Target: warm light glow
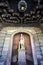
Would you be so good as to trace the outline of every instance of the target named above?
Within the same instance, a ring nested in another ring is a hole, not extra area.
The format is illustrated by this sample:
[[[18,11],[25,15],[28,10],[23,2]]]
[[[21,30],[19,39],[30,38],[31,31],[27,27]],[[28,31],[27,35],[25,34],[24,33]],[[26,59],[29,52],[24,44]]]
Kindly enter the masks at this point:
[[[24,7],[22,5],[21,10],[24,10]]]

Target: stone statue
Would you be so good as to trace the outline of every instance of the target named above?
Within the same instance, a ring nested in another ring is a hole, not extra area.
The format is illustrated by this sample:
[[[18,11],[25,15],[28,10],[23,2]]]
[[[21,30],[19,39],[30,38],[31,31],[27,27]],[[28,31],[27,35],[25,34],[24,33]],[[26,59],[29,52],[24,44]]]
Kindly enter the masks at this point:
[[[24,38],[23,34],[21,34],[19,42],[19,49],[24,49],[24,41],[25,43]]]

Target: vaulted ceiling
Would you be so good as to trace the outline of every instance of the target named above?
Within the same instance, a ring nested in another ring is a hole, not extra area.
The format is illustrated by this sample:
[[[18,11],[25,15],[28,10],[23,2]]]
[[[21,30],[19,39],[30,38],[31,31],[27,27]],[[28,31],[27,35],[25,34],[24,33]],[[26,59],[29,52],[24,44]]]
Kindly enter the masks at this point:
[[[21,13],[18,9],[18,2],[19,4],[20,0],[0,0],[0,23],[2,23],[4,25],[14,25],[18,24],[16,25],[20,24],[20,25],[24,24],[28,25],[26,24],[43,24],[43,0],[42,0],[38,2],[38,0],[25,0],[26,4],[27,2],[27,7],[26,11],[22,12]]]

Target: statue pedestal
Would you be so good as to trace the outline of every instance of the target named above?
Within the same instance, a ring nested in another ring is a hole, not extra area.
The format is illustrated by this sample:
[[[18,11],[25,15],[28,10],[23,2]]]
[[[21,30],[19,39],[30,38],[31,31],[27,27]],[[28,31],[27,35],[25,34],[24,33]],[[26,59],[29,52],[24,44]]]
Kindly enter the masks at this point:
[[[18,65],[26,65],[26,60],[25,49],[19,49],[18,52]]]

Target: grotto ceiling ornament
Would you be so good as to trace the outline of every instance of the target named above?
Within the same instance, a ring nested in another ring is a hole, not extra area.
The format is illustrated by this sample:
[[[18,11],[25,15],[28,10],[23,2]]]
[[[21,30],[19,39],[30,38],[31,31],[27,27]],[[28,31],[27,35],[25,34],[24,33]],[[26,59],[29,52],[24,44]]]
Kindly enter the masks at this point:
[[[18,6],[18,10],[21,12],[25,12],[27,8],[27,4],[25,0],[21,0],[20,2],[19,0]]]

